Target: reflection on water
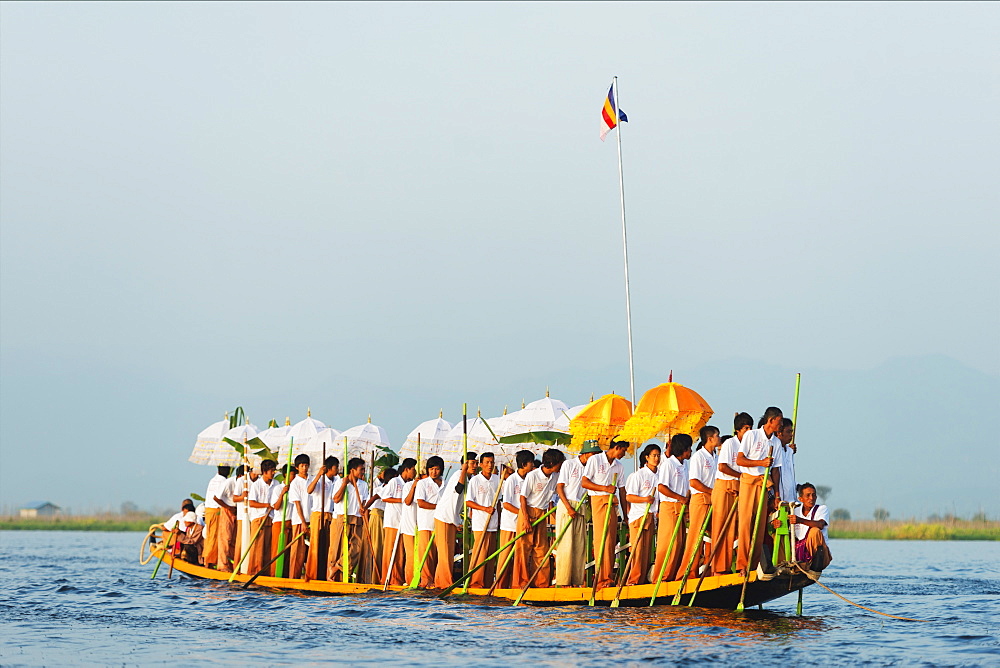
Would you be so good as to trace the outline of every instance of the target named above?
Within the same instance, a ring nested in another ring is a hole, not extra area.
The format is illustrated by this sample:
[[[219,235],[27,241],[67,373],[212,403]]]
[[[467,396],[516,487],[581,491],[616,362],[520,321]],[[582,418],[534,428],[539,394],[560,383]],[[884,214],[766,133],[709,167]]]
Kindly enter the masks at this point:
[[[375,593],[347,598],[241,588],[221,583],[174,578],[149,580],[152,565],[143,568],[134,561],[141,534],[0,532],[0,583],[7,596],[0,601],[0,664],[135,663],[319,663],[434,665],[450,664],[615,665],[649,662],[672,664],[689,662],[854,664],[859,663],[1000,664],[1000,633],[995,619],[1000,599],[1000,543],[890,543],[875,541],[836,541],[837,560],[823,581],[858,602],[889,613],[932,620],[928,625],[885,619],[854,608],[816,587],[805,590],[805,617],[794,617],[795,594],[744,613],[664,605],[651,608],[515,607],[497,600],[443,601],[418,591],[402,595]]]

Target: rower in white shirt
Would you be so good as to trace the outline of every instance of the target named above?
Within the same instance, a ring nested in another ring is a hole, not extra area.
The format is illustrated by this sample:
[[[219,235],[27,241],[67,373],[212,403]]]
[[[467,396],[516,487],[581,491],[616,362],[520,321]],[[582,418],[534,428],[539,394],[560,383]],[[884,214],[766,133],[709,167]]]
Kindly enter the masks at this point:
[[[479,459],[480,472],[470,480],[465,506],[471,511],[471,526],[474,538],[470,561],[469,570],[474,569],[495,551],[497,534],[499,523],[499,514],[496,507],[500,488],[500,475],[496,473],[494,452],[484,452]],[[471,577],[468,586],[472,588],[488,587],[493,584],[497,560],[493,559],[485,566],[475,571]]]
[[[616,558],[616,552],[618,528],[618,516],[616,505],[620,502],[621,508],[627,509],[624,468],[620,460],[626,454],[629,444],[624,441],[612,440],[605,452],[593,455],[585,466],[581,484],[588,492],[592,513],[595,539],[593,545],[596,573],[597,589],[614,585],[613,565]]]
[[[307,491],[310,495],[309,551],[306,559],[305,580],[327,579],[326,569],[329,550],[329,530],[332,520],[333,494],[340,484],[339,468],[340,462],[336,456],[327,456],[319,470],[307,487]]]
[[[689,525],[684,554],[681,560],[681,576],[691,563],[690,572],[697,574],[709,554],[702,538],[702,527],[706,528],[703,536],[710,537],[710,525],[705,523],[712,505],[711,498],[718,466],[717,449],[720,443],[720,432],[718,428],[708,424],[700,430],[700,440],[698,449],[694,452],[688,463],[690,493],[689,512]]]
[[[657,489],[659,483],[658,470],[661,459],[661,448],[656,442],[647,444],[640,455],[641,468],[626,479],[626,499],[630,504],[628,518],[630,549],[632,553],[631,563],[625,584],[629,586],[646,583],[655,524],[655,519],[658,512]]]
[[[556,586],[567,586],[582,587],[584,583],[584,565],[586,554],[586,542],[587,520],[590,509],[589,504],[584,503],[579,512],[574,511],[585,494],[582,485],[582,479],[585,466],[589,458],[602,451],[596,441],[586,441],[583,446],[579,456],[563,463],[556,489],[559,501],[556,513],[556,535],[562,533],[563,537],[556,550]],[[563,532],[567,524],[571,526]]]
[[[311,497],[308,491],[308,471],[311,463],[308,455],[300,454],[294,460],[295,470],[288,491],[291,530],[293,542],[288,553],[288,577],[298,579],[303,577],[308,548],[305,537],[309,530],[309,519],[311,515]]]
[[[434,589],[444,589],[453,585],[453,572],[457,531],[464,521],[463,502],[467,481],[476,474],[478,467],[476,452],[467,452],[464,464],[448,478],[448,482],[440,488],[434,514],[434,550],[436,554],[436,565],[434,583]]]
[[[815,486],[807,482],[799,486],[799,505],[789,519],[795,534],[796,562],[808,562],[806,569],[819,572],[823,570],[833,561],[829,546],[828,529],[830,516],[827,506],[816,504],[817,496]]]
[[[528,450],[520,450],[515,455],[516,472],[509,475],[502,485],[501,492],[502,508],[499,527],[499,543],[504,546],[516,537],[517,520],[524,477],[534,468],[534,454]],[[512,578],[514,568],[512,555],[516,554],[513,544],[499,554],[497,560],[499,570],[496,578],[498,587],[502,589],[509,588]]]
[[[432,456],[427,461],[427,475],[416,482],[406,500],[417,506],[414,574],[419,567],[419,586],[425,588],[432,586],[436,565],[436,555],[433,549],[429,549],[434,531],[434,514],[443,481],[441,477],[444,469],[443,459],[439,456]],[[423,567],[419,566],[422,559]]]
[[[540,467],[531,471],[526,475],[522,486],[517,525],[517,532],[526,534],[515,544],[515,552],[521,552],[523,556],[515,556],[515,568],[512,580],[513,588],[523,588],[530,584],[536,587],[548,587],[551,583],[551,575],[548,556],[549,550],[548,527],[547,522],[537,522],[548,510],[551,505],[559,478],[561,466],[565,460],[565,454],[558,449],[550,448],[543,453]],[[528,581],[538,571],[533,580]]]
[[[715,554],[712,565],[713,575],[721,575],[731,572],[734,553],[734,545],[738,531],[737,517],[730,518],[730,513],[737,502],[739,486],[740,472],[736,463],[736,456],[742,436],[753,427],[753,420],[749,413],[741,412],[734,417],[734,433],[723,438],[718,450],[716,478],[712,491],[712,503],[711,540]]]
[[[203,561],[205,566],[213,569],[217,567],[218,557],[218,536],[221,516],[223,512],[216,497],[220,495],[227,484],[231,470],[230,466],[217,466],[217,473],[209,482],[204,496],[205,510],[205,523]]]
[[[248,498],[251,539],[246,565],[246,570],[248,574],[254,575],[261,571],[270,554],[271,533],[270,528],[270,515],[272,508],[272,488],[277,466],[275,460],[265,459],[260,463],[261,476],[252,483],[248,492]]]
[[[269,514],[271,538],[269,546],[269,553],[265,554],[264,561],[265,565],[270,561],[268,568],[268,575],[272,576],[285,577],[284,573],[278,574],[276,570],[277,564],[276,556],[282,541],[286,546],[291,539],[290,532],[290,517],[286,516],[282,521],[282,513],[284,505],[284,500],[289,488],[288,484],[282,482],[275,476],[270,485],[270,498],[272,509]],[[287,464],[282,469],[283,479],[291,483],[292,472],[291,467]],[[284,542],[280,539],[284,533]]]
[[[402,537],[399,532],[402,511],[403,485],[413,479],[416,460],[408,458],[403,460],[395,470],[387,469],[390,473],[380,493],[385,507],[383,518],[383,544],[381,576],[383,584],[403,585],[403,554]]]
[[[364,528],[362,516],[363,507],[369,496],[368,484],[365,480],[365,464],[363,459],[355,457],[348,461],[346,475],[342,478],[333,495],[333,516],[330,533],[330,549],[327,565],[327,579],[336,582],[343,582],[343,564],[344,534],[347,534],[348,568],[350,573],[357,572],[357,582],[370,582],[370,563],[363,559]]]
[[[658,486],[660,505],[658,517],[658,528],[656,557],[653,570],[654,579],[662,573],[661,581],[671,581],[677,578],[686,535],[684,523],[684,510],[689,501],[689,476],[686,464],[691,455],[693,440],[688,434],[675,434],[670,441],[670,455],[659,468],[659,482]]]
[[[780,487],[780,500],[785,503],[793,504],[797,502],[798,497],[795,476],[794,459],[797,449],[794,439],[795,430],[791,419],[783,417],[777,436],[781,444],[782,462],[779,473]]]
[[[778,463],[780,442],[776,436],[783,415],[778,407],[769,407],[760,420],[761,427],[747,432],[741,441],[736,460],[741,472],[738,505],[738,530],[739,542],[736,561],[737,570],[743,575],[756,568],[760,562],[768,510],[766,502],[761,509],[761,494],[766,494],[763,478],[768,467]],[[773,474],[769,483],[777,482],[777,474]],[[759,530],[754,536],[754,526]]]
[[[413,500],[417,479],[416,460],[408,459],[404,461],[401,477],[405,480],[400,490],[401,494],[399,528],[401,552],[403,556],[404,571],[402,584],[408,585],[412,582],[414,566],[416,562],[416,547],[415,543],[416,531],[417,503]]]
[[[251,540],[250,519],[248,514],[249,502],[249,487],[259,478],[259,473],[255,468],[240,466],[237,477],[231,481],[232,487],[232,496],[236,509],[236,525],[233,566],[243,561],[244,565],[242,571],[246,572],[246,562],[243,558],[243,554],[247,550]],[[242,475],[238,474],[241,469],[244,471]]]

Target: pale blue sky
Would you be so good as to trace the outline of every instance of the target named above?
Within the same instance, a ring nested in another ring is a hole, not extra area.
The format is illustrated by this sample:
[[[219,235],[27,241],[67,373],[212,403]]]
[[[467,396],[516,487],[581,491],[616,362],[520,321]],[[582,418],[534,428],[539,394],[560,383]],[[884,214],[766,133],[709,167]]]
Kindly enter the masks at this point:
[[[852,394],[851,371],[858,380],[898,358],[947,360],[919,382],[951,397],[971,390],[942,383],[967,371],[985,384],[962,405],[985,406],[975,430],[992,430],[998,404],[1000,305],[1000,45],[1000,6],[993,4],[187,4],[1,4],[0,9],[0,411],[0,504],[13,505],[38,497],[79,508],[130,501],[162,506],[202,485],[209,471],[185,463],[196,432],[239,403],[255,421],[303,415],[306,406],[341,430],[374,415],[396,440],[442,406],[453,420],[462,400],[496,414],[504,404],[540,397],[546,385],[571,404],[610,390],[628,391],[615,146],[598,140],[599,110],[613,74],[620,77],[629,232],[638,392],[664,379],[670,368],[724,372],[726,360],[829,375],[835,397]],[[753,377],[732,377],[743,395],[705,394],[721,416],[791,400]],[[39,453],[78,462],[42,481],[22,474]],[[879,429],[928,416],[900,416],[876,404],[865,407]],[[996,500],[960,483],[952,492],[968,510]],[[721,380],[692,373],[683,381],[700,390]],[[122,477],[107,485],[106,462],[121,463]],[[910,489],[909,512],[931,512]],[[858,513],[877,503],[857,488]],[[856,484],[846,472],[834,488]]]

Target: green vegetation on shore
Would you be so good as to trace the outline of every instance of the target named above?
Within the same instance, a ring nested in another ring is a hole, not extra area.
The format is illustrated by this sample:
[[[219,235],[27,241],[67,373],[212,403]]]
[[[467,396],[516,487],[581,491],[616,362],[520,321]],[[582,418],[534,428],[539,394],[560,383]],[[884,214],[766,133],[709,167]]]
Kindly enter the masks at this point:
[[[33,518],[23,518],[15,516],[6,516],[0,517],[0,530],[32,530],[99,531],[147,531],[150,525],[164,521],[164,517],[142,514],[131,515],[111,514],[105,515],[83,516],[70,515],[64,516]]]
[[[924,522],[912,520],[878,521],[861,521],[841,520],[832,522],[829,531],[831,539],[872,539],[895,540],[980,540],[995,541],[1000,540],[1000,522],[993,521],[965,520],[956,520]]]

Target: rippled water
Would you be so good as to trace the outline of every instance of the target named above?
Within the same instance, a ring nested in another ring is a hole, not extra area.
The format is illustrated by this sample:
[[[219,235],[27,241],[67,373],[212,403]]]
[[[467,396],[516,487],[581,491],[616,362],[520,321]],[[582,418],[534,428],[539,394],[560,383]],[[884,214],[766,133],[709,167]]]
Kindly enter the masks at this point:
[[[75,532],[0,532],[0,665],[191,663],[195,662],[291,664],[334,662],[355,664],[584,665],[678,664],[694,661],[734,665],[862,664],[1000,665],[1000,542],[939,542],[833,541],[835,560],[822,581],[857,602],[887,613],[930,620],[926,623],[897,621],[857,609],[814,585],[805,591],[805,617],[794,617],[794,594],[744,614],[663,606],[653,608],[517,607],[445,602],[421,595],[370,595],[359,597],[321,597],[243,589],[225,584],[167,577],[166,567],[151,581],[152,564],[141,567],[136,560],[142,534]]]

